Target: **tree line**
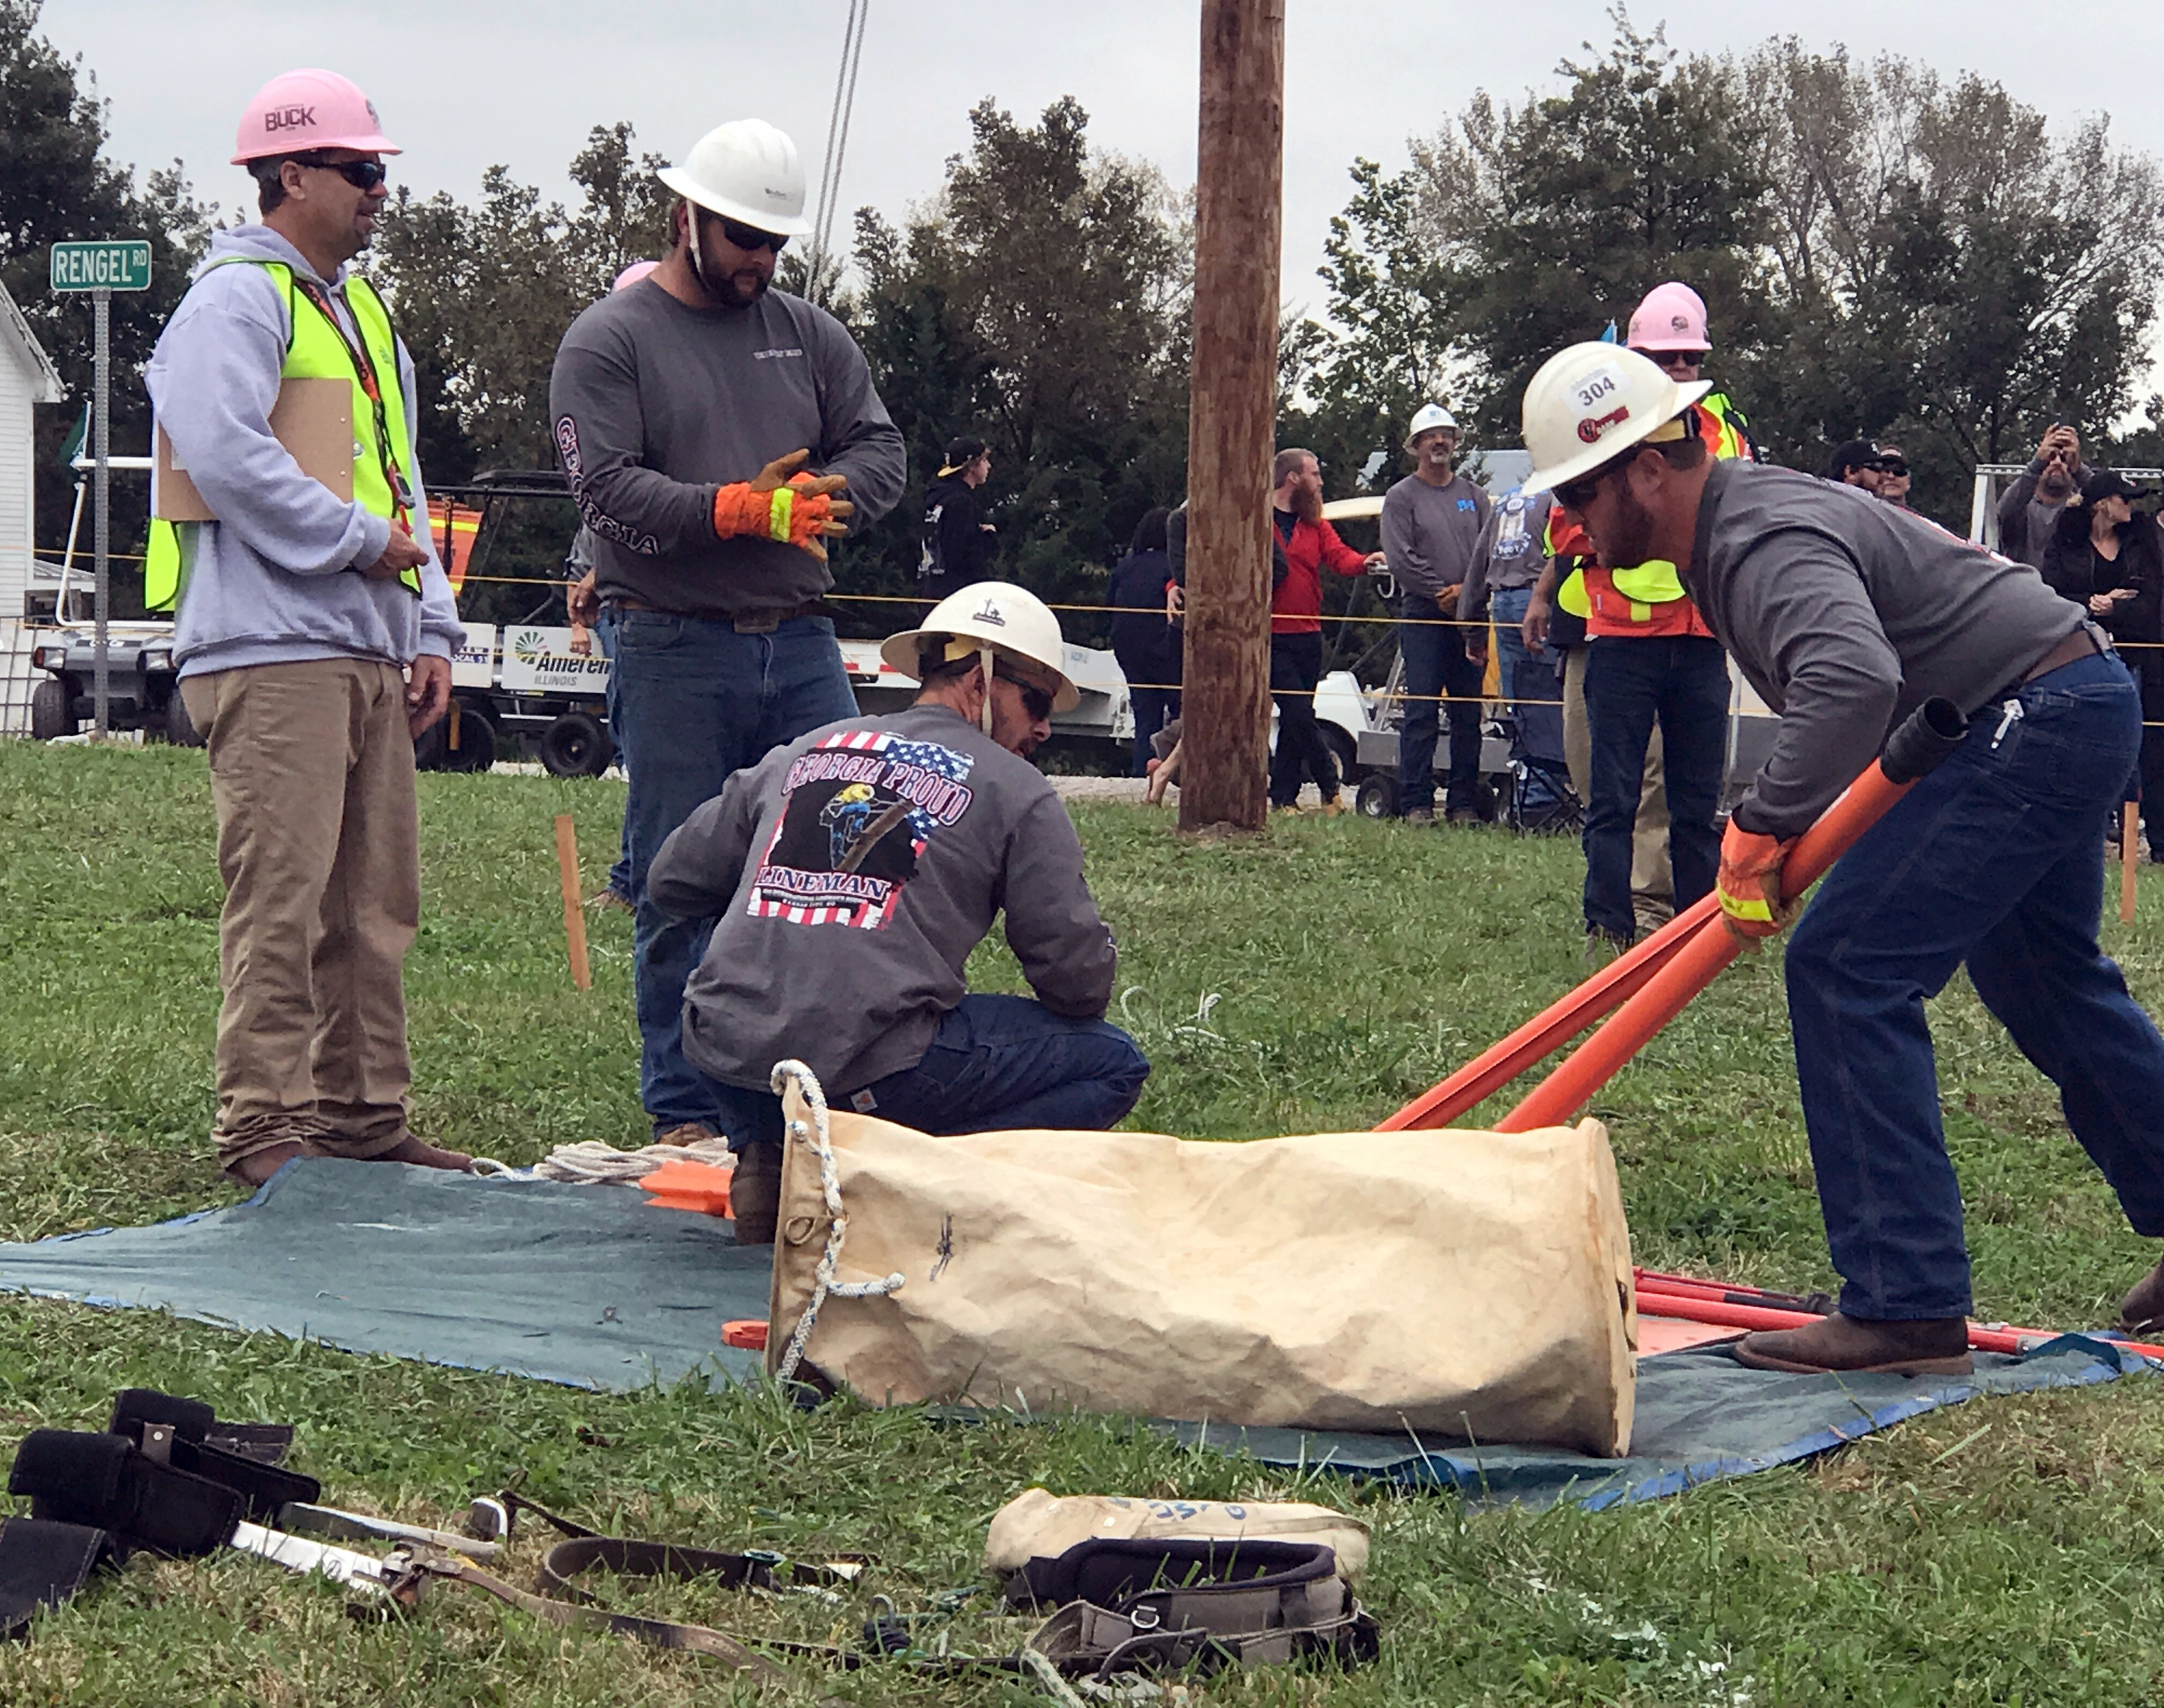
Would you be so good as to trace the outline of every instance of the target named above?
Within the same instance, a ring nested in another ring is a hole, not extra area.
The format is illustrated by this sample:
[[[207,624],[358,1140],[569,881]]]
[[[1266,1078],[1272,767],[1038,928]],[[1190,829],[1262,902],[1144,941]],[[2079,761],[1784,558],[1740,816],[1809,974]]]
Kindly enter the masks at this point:
[[[1652,283],[1680,277],[1707,298],[1715,348],[1708,366],[1776,459],[1815,471],[1842,439],[1898,437],[1915,469],[1918,507],[1964,531],[1974,464],[2024,461],[2046,426],[2067,421],[2105,458],[2154,462],[2164,451],[2164,399],[2116,441],[2146,371],[2164,248],[2164,178],[2153,160],[2114,145],[2102,116],[2056,128],[1996,83],[1887,55],[1866,63],[1777,37],[1742,55],[1684,55],[1617,9],[1605,46],[1589,45],[1515,105],[1482,94],[1412,147],[1401,170],[1356,159],[1346,208],[1330,223],[1319,312],[1289,310],[1279,328],[1280,437],[1319,452],[1331,496],[1383,489],[1404,471],[1402,425],[1421,401],[1447,402],[1479,448],[1517,442],[1517,397],[1541,359],[1626,317]],[[974,432],[994,448],[988,507],[1000,530],[1001,571],[1059,601],[1090,602],[1144,511],[1183,495],[1192,254],[1191,200],[1149,164],[1091,145],[1085,109],[1064,97],[1027,123],[986,99],[933,191],[896,217],[860,209],[847,267],[784,254],[780,283],[824,301],[860,340],[910,449],[914,487],[899,510],[836,558],[843,591],[898,595],[913,588],[922,493],[951,437]],[[660,254],[667,202],[631,125],[596,125],[570,166],[568,204],[491,168],[476,200],[397,193],[368,267],[386,290],[419,372],[423,469],[443,485],[494,468],[548,468],[547,379],[561,330],[629,261]],[[212,227],[178,165],[137,180],[107,159],[103,112],[87,72],[36,35],[37,0],[0,0],[0,275],[80,396],[88,389],[88,340],[45,285],[45,245],[79,234],[149,236],[156,246],[152,292],[114,304],[118,373],[136,375]],[[549,574],[564,516],[512,529],[493,573]],[[66,482],[41,454],[40,546],[66,527]],[[140,386],[122,385],[117,440],[144,437]],[[477,615],[514,616],[531,587],[468,597]],[[73,411],[45,411],[40,448],[55,453]]]

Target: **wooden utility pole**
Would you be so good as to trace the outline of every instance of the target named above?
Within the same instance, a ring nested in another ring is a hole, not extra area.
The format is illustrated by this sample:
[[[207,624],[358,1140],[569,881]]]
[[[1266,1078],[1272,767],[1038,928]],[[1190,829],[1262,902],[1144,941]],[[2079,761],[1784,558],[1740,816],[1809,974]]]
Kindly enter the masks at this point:
[[[1261,829],[1267,809],[1270,568],[1268,467],[1274,449],[1279,284],[1285,0],[1203,0],[1189,467],[1180,828]]]

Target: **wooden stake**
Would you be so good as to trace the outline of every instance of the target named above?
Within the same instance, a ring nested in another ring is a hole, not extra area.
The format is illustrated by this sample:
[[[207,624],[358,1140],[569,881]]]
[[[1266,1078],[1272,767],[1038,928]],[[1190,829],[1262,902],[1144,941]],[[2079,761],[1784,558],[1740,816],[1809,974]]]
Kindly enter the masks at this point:
[[[1285,0],[1203,0],[1187,542],[1181,829],[1260,830],[1266,814],[1268,721],[1269,464],[1274,448],[1281,251]]]
[[[571,815],[558,815],[554,821],[565,921],[572,979],[575,988],[582,992],[591,988],[591,979],[585,927],[577,852]]]
[[[2135,919],[2137,863],[2137,837],[2139,809],[2136,803],[2130,801],[2124,804],[2120,841],[2121,861],[2119,918],[2122,924],[2131,924]]]

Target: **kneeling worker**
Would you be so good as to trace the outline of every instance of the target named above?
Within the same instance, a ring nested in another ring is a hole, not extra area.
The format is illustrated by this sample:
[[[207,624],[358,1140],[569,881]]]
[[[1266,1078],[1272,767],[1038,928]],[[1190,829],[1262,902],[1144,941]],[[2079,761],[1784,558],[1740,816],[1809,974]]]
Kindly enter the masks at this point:
[[[1795,927],[1784,968],[1802,1104],[1833,1263],[1844,1279],[1839,1312],[1804,1328],[1746,1336],[1736,1356],[1761,1369],[1965,1372],[1971,1292],[1958,1186],[1945,1145],[1925,1003],[1965,963],[1976,992],[2031,1063],[2057,1084],[2072,1134],[2104,1173],[2137,1233],[2164,1236],[2164,1041],[2096,939],[2103,877],[2097,827],[2117,809],[2140,747],[2141,712],[2133,681],[2080,607],[2059,598],[2034,570],[1984,551],[1868,493],[1750,461],[1712,459],[1692,420],[1704,383],[1678,384],[1640,354],[1594,343],[1566,348],[1543,366],[1525,395],[1525,435],[1542,485],[1584,527],[1605,563],[1674,562],[1698,610],[1781,721],[1774,749],[1735,809],[1723,841],[1716,889],[1731,929],[1755,938],[1781,929],[1780,867],[1789,846],[1879,751],[1889,731],[1925,699],[1943,695],[1972,717],[1971,735],[1954,755],[1912,788],[1833,867]],[[2122,1306],[2135,1323],[2164,1315],[2164,1264]]]
[[[707,951],[685,988],[684,1046],[714,1087],[738,1161],[733,1194],[739,1244],[773,1240],[783,1118],[768,1078],[776,1061],[796,1056],[813,1067],[834,1104],[938,1134],[1032,1128],[1104,1129],[1132,1108],[1150,1069],[1132,1037],[1103,1020],[1113,986],[1116,949],[1084,881],[1082,849],[1062,801],[1027,757],[1049,735],[1049,716],[1077,703],[1056,616],[1025,589],[992,581],[960,589],[882,648],[886,663],[922,684],[914,705],[900,712],[828,724],[739,772],[665,841],[647,878],[647,893],[665,914],[717,919]],[[1038,999],[965,993],[964,962],[1004,907],[1006,939]]]

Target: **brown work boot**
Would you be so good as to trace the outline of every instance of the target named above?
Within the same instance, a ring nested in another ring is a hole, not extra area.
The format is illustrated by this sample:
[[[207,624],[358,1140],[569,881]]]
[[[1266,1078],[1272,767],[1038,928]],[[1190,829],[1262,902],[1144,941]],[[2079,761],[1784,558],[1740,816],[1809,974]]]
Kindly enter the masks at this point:
[[[289,1140],[250,1153],[223,1168],[228,1176],[252,1187],[260,1187],[286,1163],[304,1154],[304,1147],[298,1140]]]
[[[2164,1261],[2161,1261],[2125,1297],[2121,1304],[2119,1328],[2136,1335],[2148,1335],[2164,1328]]]
[[[739,1245],[772,1244],[775,1237],[781,1168],[780,1147],[767,1144],[749,1144],[738,1150],[729,1189],[736,1241]]]
[[[1860,1374],[1965,1375],[1972,1370],[1966,1318],[1888,1322],[1853,1318],[1837,1313],[1794,1329],[1752,1333],[1735,1345],[1736,1360],[1753,1368],[1804,1374],[1840,1371]]]
[[[391,1149],[368,1159],[372,1161],[391,1162],[463,1172],[472,1172],[472,1157],[468,1154],[437,1146],[408,1133]]]

